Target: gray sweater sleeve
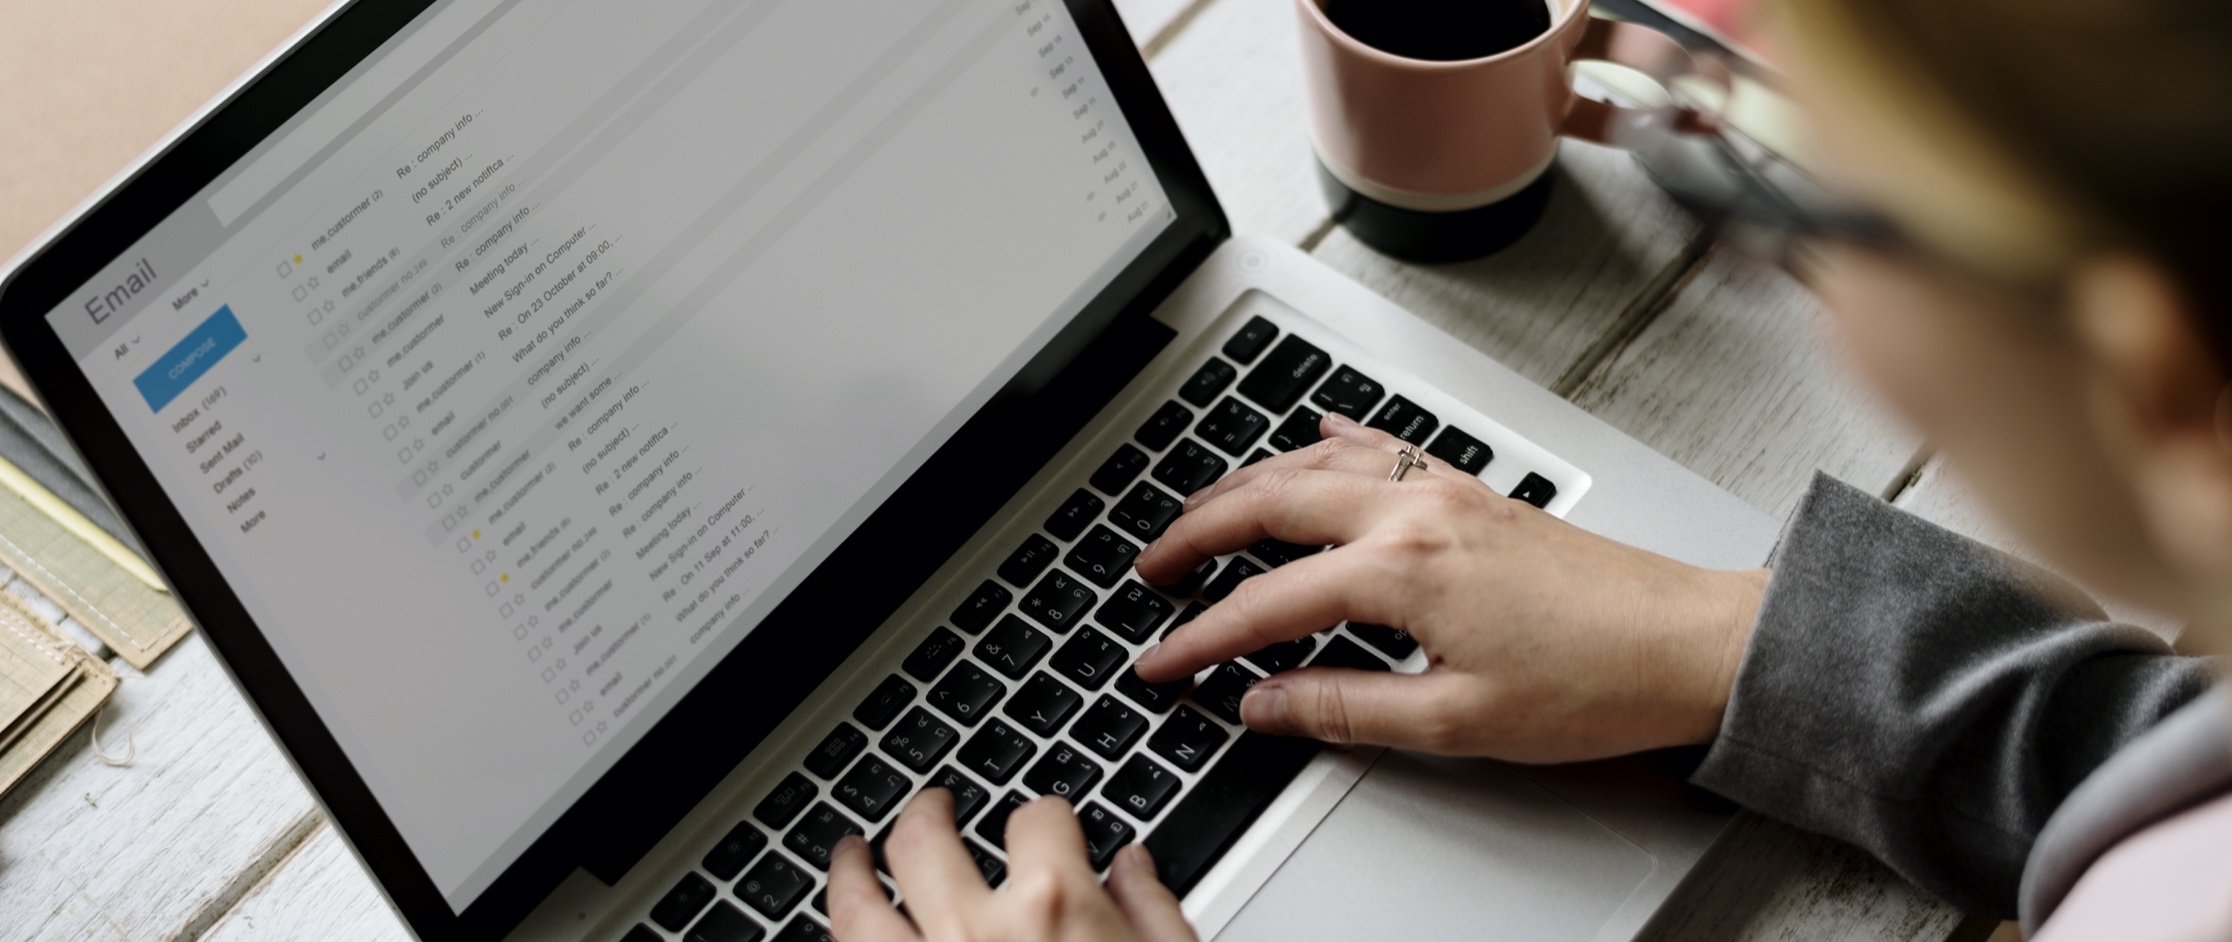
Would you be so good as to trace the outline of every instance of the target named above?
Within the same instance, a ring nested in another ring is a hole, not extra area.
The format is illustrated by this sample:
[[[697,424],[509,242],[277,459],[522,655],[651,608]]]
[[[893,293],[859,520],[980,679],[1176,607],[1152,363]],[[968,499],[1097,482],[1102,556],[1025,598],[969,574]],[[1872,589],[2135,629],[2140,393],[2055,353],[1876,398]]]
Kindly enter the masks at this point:
[[[1772,564],[1772,576],[1717,739],[1694,776],[1695,783],[1770,816],[1858,844],[1924,889],[1968,911],[2013,919],[2020,872],[2042,826],[2066,796],[2116,750],[2207,690],[2213,679],[2208,662],[2176,656],[2151,632],[2113,623],[2079,592],[2039,569],[1932,525],[1827,477],[1818,477],[1786,528]]]

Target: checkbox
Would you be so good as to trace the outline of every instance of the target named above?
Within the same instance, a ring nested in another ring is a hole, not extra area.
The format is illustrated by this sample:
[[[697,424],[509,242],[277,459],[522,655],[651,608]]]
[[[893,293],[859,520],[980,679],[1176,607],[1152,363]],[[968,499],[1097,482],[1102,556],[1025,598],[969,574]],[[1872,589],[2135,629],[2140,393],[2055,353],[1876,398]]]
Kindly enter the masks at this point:
[[[414,472],[413,477],[414,486],[421,486],[426,482],[427,474],[424,470]],[[461,542],[461,549],[468,548],[470,543],[465,542]]]
[[[443,495],[439,493],[429,494],[428,501],[429,508],[438,508],[443,500]]]
[[[395,425],[391,424],[384,429],[384,435],[387,440],[393,441],[399,432],[399,430]]]
[[[442,524],[445,531],[454,529],[458,521],[456,515],[448,515],[443,518]]]
[[[556,672],[556,668],[552,667],[544,669],[542,676],[543,680],[547,683],[554,679]]]
[[[515,604],[508,603],[501,606],[500,611],[500,617],[508,618],[515,609]]]
[[[338,345],[339,337],[329,331],[322,337],[324,347],[329,350]]]
[[[325,312],[321,309],[312,309],[308,314],[309,323],[316,325],[322,322]]]
[[[486,594],[491,597],[495,596],[499,590],[499,586],[495,581],[490,581],[485,587]]]
[[[529,661],[538,661],[543,650],[538,647],[531,647],[528,651]]]
[[[278,265],[276,269],[277,275],[283,278],[289,276],[294,269],[292,263],[288,261],[282,260]]]
[[[596,734],[592,731],[583,733],[583,741],[585,745],[592,745],[596,738]]]
[[[376,401],[370,404],[368,408],[370,416],[376,418],[383,414],[385,410],[385,404],[380,402]]]
[[[515,638],[523,640],[527,632],[527,627],[523,625],[515,628]]]
[[[413,455],[412,450],[407,447],[399,450],[399,463],[407,465],[411,462]]]
[[[471,547],[471,541],[469,537],[461,537],[457,544],[457,548],[460,553],[470,552]]]
[[[583,717],[582,712],[578,709],[572,711],[569,718],[572,725],[579,725]]]
[[[338,363],[337,367],[341,372],[345,372],[351,368],[357,362],[354,354],[343,356]],[[376,379],[376,375],[372,378]]]
[[[558,703],[563,704],[570,701],[571,690],[565,689],[559,689],[556,694],[556,699]]]
[[[368,391],[369,381],[359,378],[353,385],[353,389],[356,394],[361,395]]]
[[[471,562],[471,567],[473,574],[478,575],[484,572],[487,564],[485,560],[477,559]]]
[[[293,289],[292,295],[294,300],[298,302],[306,300],[309,292],[308,288],[304,286],[298,286]]]

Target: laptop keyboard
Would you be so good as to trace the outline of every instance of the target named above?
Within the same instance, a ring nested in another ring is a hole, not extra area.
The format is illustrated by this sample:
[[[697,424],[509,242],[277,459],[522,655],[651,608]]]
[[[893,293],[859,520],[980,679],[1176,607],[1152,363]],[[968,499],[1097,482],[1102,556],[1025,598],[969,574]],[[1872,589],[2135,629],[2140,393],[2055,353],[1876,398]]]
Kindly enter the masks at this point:
[[[1263,676],[1307,665],[1387,671],[1419,647],[1404,631],[1358,623],[1266,648],[1212,669],[1199,683],[1148,684],[1129,668],[1139,651],[1231,593],[1242,581],[1320,550],[1269,539],[1200,569],[1174,587],[1147,587],[1130,570],[1134,557],[1177,518],[1182,498],[1239,467],[1314,443],[1322,416],[1334,411],[1400,437],[1454,467],[1478,475],[1495,457],[1489,445],[1261,316],[1239,329],[1077,487],[1035,532],[1021,539],[970,594],[773,788],[664,894],[622,942],[806,942],[827,939],[825,876],[831,850],[847,834],[870,835],[878,855],[895,811],[923,786],[951,789],[964,845],[991,884],[1004,880],[1004,829],[1009,812],[1038,795],[1060,795],[1075,804],[1094,868],[1104,870],[1123,844],[1143,841],[1171,889],[1183,897],[1318,752],[1319,743],[1247,732],[1239,721],[1239,700]],[[1511,496],[1545,507],[1558,493],[1552,480],[1529,472]]]

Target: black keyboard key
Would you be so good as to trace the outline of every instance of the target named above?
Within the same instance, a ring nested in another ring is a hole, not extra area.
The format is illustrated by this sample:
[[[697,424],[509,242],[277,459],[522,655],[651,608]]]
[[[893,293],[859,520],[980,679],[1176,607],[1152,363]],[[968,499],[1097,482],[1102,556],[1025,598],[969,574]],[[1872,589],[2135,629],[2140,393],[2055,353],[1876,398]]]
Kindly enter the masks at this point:
[[[1174,631],[1202,615],[1209,609],[1205,603],[1193,602],[1187,605],[1178,616],[1163,632],[1163,637],[1168,638]]]
[[[832,787],[831,797],[870,822],[880,821],[896,802],[910,792],[913,784],[910,778],[879,757],[871,755],[859,763],[841,780]]]
[[[1092,868],[1097,871],[1106,869],[1117,852],[1124,846],[1133,842],[1136,832],[1132,827],[1113,812],[1096,803],[1088,803],[1079,808],[1076,815],[1082,828]]]
[[[1453,425],[1444,429],[1424,450],[1430,456],[1439,459],[1454,468],[1470,475],[1477,475],[1492,461],[1494,454],[1491,447]]]
[[[995,628],[975,648],[976,655],[1001,673],[1012,679],[1020,679],[1048,651],[1052,643],[1049,638],[1014,616],[1005,616]]]
[[[991,798],[988,790],[954,768],[945,767],[927,783],[926,787],[944,788],[951,794],[954,808],[954,820],[957,827],[965,826]]]
[[[1174,610],[1170,602],[1137,581],[1128,581],[1108,598],[1094,614],[1093,621],[1135,645],[1146,641],[1160,625],[1172,615]]]
[[[1148,740],[1147,748],[1187,771],[1198,771],[1229,737],[1224,728],[1189,707],[1180,707]]]
[[[727,902],[718,902],[682,936],[683,942],[757,942],[765,936],[764,928],[744,914],[741,910]]]
[[[831,853],[838,842],[847,835],[865,833],[861,826],[827,803],[817,803],[784,838],[784,846],[813,867],[826,871]]]
[[[1190,677],[1163,684],[1150,684],[1144,681],[1134,669],[1128,669],[1118,677],[1114,690],[1154,713],[1167,713],[1190,689]]]
[[[1393,658],[1399,660],[1409,657],[1419,646],[1417,641],[1406,631],[1382,625],[1350,622],[1347,627],[1350,633]]]
[[[917,773],[928,771],[953,745],[959,737],[958,731],[918,706],[909,712],[880,743],[880,748]]]
[[[1134,439],[1151,451],[1159,452],[1169,447],[1193,420],[1193,413],[1175,401],[1167,401],[1135,432]]]
[[[813,878],[780,855],[767,854],[749,870],[735,888],[736,895],[771,920],[780,918],[791,910],[812,886]]]
[[[1070,736],[1090,750],[1110,760],[1121,758],[1146,731],[1150,722],[1147,715],[1110,696],[1102,695],[1071,729]]]
[[[1373,655],[1363,647],[1345,638],[1335,637],[1327,642],[1322,652],[1309,662],[1310,667],[1342,668],[1367,671],[1389,671],[1392,667],[1388,663]]]
[[[980,634],[1013,601],[1013,595],[1009,590],[995,582],[987,580],[980,585],[974,594],[950,615],[951,620],[956,627],[970,635]]]
[[[957,634],[943,627],[937,627],[917,647],[902,664],[903,670],[911,676],[926,683],[933,680],[962,653],[967,643]]]
[[[1328,353],[1291,334],[1279,342],[1270,352],[1237,386],[1238,393],[1275,413],[1284,413],[1294,406],[1313,385],[1331,369],[1332,363]]]
[[[1258,559],[1274,568],[1317,553],[1323,550],[1323,546],[1305,546],[1268,538],[1253,544],[1248,551]]]
[[[851,724],[840,722],[806,758],[803,763],[810,772],[822,778],[835,778],[867,745],[867,736]]]
[[[1053,671],[1087,690],[1094,690],[1104,685],[1122,666],[1129,656],[1128,649],[1102,632],[1088,627],[1083,629],[1057,651],[1048,663]]]
[[[1044,529],[1060,540],[1072,541],[1105,510],[1105,502],[1087,490],[1078,489],[1044,522]]]
[[[1197,407],[1206,408],[1237,378],[1237,369],[1223,360],[1212,358],[1197,370],[1182,387],[1179,393],[1180,398]]]
[[[1350,367],[1343,367],[1335,370],[1311,397],[1310,402],[1330,412],[1342,414],[1353,420],[1361,422],[1368,413],[1386,394],[1384,387],[1376,381]]]
[[[853,711],[852,717],[870,730],[880,730],[889,724],[914,698],[917,691],[915,686],[897,675],[890,675]]]
[[[1244,733],[1225,761],[1220,761],[1171,810],[1165,820],[1144,840],[1163,882],[1182,898],[1314,756],[1321,746],[1314,740]]]
[[[1000,566],[997,571],[1001,578],[1018,587],[1026,587],[1049,567],[1061,553],[1058,546],[1043,536],[1034,533],[1028,536],[1024,541]]]
[[[794,772],[787,775],[770,794],[754,808],[753,817],[770,828],[779,829],[788,826],[819,792],[818,786],[801,774]]]
[[[1529,472],[1510,495],[1514,499],[1526,502],[1538,508],[1544,508],[1556,497],[1557,489],[1555,484],[1538,474]]]
[[[1405,441],[1415,444],[1424,442],[1440,424],[1438,418],[1404,397],[1398,395],[1393,398],[1365,425],[1388,432]]]
[[[772,942],[834,942],[833,937],[822,926],[802,914],[786,926],[773,938]]]
[[[1006,784],[1016,772],[1036,751],[1036,745],[1025,735],[997,719],[971,737],[956,755],[961,766],[982,777],[996,786]]]
[[[1209,678],[1199,685],[1192,693],[1193,701],[1217,717],[1235,725],[1241,725],[1240,703],[1246,692],[1262,679],[1258,675],[1235,663],[1227,662],[1214,670]]]
[[[1323,437],[1320,430],[1323,415],[1305,406],[1297,410],[1278,426],[1269,439],[1268,444],[1282,452],[1291,452],[1319,442]]]
[[[1203,590],[1203,596],[1212,603],[1220,602],[1231,595],[1245,580],[1261,574],[1266,570],[1244,557],[1233,557]]]
[[[1064,561],[1066,566],[1102,588],[1110,588],[1132,569],[1133,562],[1141,548],[1106,526],[1096,526],[1078,542]],[[1063,626],[1072,623],[1065,620]]]
[[[1083,697],[1045,672],[1031,674],[1008,702],[1003,712],[1037,735],[1051,737],[1060,727],[1083,703]]]
[[[1004,684],[973,663],[964,662],[931,690],[928,700],[935,707],[964,726],[974,726],[1006,692]]]
[[[1154,479],[1182,495],[1190,495],[1212,483],[1226,472],[1229,464],[1205,446],[1187,439],[1160,461],[1152,472]]]
[[[1222,353],[1243,365],[1253,362],[1278,334],[1277,328],[1265,318],[1258,316],[1252,318],[1223,346]]]
[[[717,878],[724,881],[733,880],[742,869],[768,845],[768,839],[764,833],[748,822],[739,822],[703,858],[700,864]]]
[[[1142,482],[1133,487],[1109,513],[1109,520],[1130,537],[1143,541],[1152,541],[1158,538],[1179,515],[1183,506],[1181,500],[1148,483]]]
[[[1038,623],[1058,633],[1066,632],[1098,600],[1096,594],[1082,582],[1062,569],[1055,569],[1047,574],[1022,600],[1019,609]]]
[[[1284,672],[1299,667],[1316,647],[1317,641],[1313,636],[1304,637],[1274,644],[1244,656],[1245,660],[1269,674]]]
[[[1272,452],[1262,448],[1258,448],[1252,452],[1242,463],[1241,467],[1248,467],[1273,457]]]
[[[1089,480],[1094,488],[1111,496],[1120,495],[1150,464],[1150,456],[1129,444],[1123,444],[1101,465]]]
[[[653,921],[670,931],[679,932],[716,896],[717,890],[711,882],[694,872],[686,874],[652,909],[650,915]]]
[[[1236,399],[1228,397],[1206,414],[1194,430],[1195,435],[1228,454],[1237,457],[1243,455],[1268,428],[1271,422],[1266,416],[1242,404]]]
[[[974,842],[964,838],[962,844],[988,886],[997,888],[1004,882],[1005,874],[1004,862],[997,857]]]
[[[664,937],[648,926],[638,922],[622,937],[621,942],[664,942]]]
[[[1180,784],[1176,774],[1162,767],[1144,755],[1135,755],[1113,774],[1101,792],[1102,796],[1133,817],[1144,822],[1153,819],[1177,792]]]
[[[1057,742],[1024,776],[1024,785],[1042,794],[1058,796],[1074,802],[1089,791],[1102,775],[1101,766],[1070,744]]]
[[[1029,802],[1031,798],[1019,791],[1010,791],[995,802],[976,826],[975,833],[1000,849],[1005,850],[1005,830],[1009,817],[1015,809]]]

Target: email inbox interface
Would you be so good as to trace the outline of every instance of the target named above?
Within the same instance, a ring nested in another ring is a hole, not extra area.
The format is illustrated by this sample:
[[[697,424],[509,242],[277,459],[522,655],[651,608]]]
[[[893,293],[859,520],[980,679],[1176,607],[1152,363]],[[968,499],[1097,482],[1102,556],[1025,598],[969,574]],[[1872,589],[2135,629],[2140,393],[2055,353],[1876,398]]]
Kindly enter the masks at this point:
[[[1059,325],[1169,220],[1170,210],[1060,3],[1049,0],[756,0],[747,3],[516,0],[439,6],[378,67],[408,80],[96,349],[80,362],[453,905],[465,905]]]

